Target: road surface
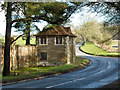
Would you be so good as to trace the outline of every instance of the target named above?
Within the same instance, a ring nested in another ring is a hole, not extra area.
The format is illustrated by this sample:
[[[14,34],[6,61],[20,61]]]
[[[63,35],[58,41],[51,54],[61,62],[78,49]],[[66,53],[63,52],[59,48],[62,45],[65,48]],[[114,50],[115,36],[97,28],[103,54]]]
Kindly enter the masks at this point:
[[[36,80],[28,82],[14,84],[12,85],[4,86],[1,88],[99,88],[114,81],[118,79],[118,75],[119,73],[118,69],[118,65],[120,65],[119,60],[118,58],[104,57],[89,55],[84,53],[79,50],[79,46],[81,45],[77,44],[76,47],[76,55],[79,56],[86,58],[87,58],[92,61],[91,62],[89,66],[82,70],[78,70],[73,72],[68,73],[57,76],[49,77],[50,78],[45,78],[40,80]]]

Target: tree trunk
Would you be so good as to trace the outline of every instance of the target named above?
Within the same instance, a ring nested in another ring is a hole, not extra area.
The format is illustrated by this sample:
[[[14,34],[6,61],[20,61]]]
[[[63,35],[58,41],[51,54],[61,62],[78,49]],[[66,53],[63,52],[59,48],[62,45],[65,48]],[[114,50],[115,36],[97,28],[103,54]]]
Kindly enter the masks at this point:
[[[30,31],[27,36],[26,43],[26,45],[30,45]]]
[[[27,34],[26,45],[30,45],[30,26],[31,22],[29,20],[26,28],[27,32]]]
[[[8,4],[7,9],[6,23],[6,28],[5,41],[4,55],[4,65],[3,72],[3,76],[7,76],[10,75],[10,49],[11,39],[10,41],[11,33],[11,23],[12,25],[11,21],[12,23],[11,18],[12,6],[12,2],[7,2],[7,6]]]

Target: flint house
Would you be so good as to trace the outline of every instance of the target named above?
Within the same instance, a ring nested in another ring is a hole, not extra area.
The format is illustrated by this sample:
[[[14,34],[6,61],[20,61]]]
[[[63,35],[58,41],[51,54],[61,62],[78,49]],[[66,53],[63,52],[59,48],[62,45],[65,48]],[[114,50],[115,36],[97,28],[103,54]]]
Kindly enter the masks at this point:
[[[69,64],[74,62],[75,60],[75,38],[76,36],[71,32],[70,27],[65,27],[58,25],[60,26],[55,27],[51,27],[46,29],[35,35],[36,37],[36,44],[38,61],[38,65],[44,65],[42,64],[48,65],[52,65],[50,64],[54,65],[65,64],[65,63]]]

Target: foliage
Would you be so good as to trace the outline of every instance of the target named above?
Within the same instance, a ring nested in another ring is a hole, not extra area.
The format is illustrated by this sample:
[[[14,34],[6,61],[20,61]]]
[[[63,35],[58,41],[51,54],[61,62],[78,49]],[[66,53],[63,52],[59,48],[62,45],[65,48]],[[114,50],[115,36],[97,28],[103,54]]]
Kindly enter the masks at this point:
[[[97,14],[99,14],[101,16],[105,16],[106,17],[104,21],[105,23],[104,24],[108,23],[106,24],[110,25],[111,28],[111,25],[114,25],[114,29],[112,27],[113,31],[112,37],[111,37],[103,42],[109,41],[111,38],[115,38],[119,39],[120,37],[119,38],[120,31],[120,27],[118,27],[120,24],[120,2],[91,2],[87,5],[91,8],[90,11],[93,12],[97,12]],[[117,25],[118,29],[115,30],[115,33],[114,31],[115,27],[116,28]]]
[[[53,9],[52,7],[53,12],[51,12],[50,13],[51,9],[51,7],[47,8],[43,8],[45,9],[42,8],[46,6],[43,5],[47,3],[38,3],[22,2],[8,2],[4,4],[3,5],[4,8],[1,8],[6,10],[4,11],[8,12],[6,14],[6,31],[5,42],[4,59],[5,59],[4,62],[4,68],[3,75],[6,76],[10,74],[10,51],[11,39],[10,41],[11,35],[11,28],[13,23],[23,21],[30,21],[34,22],[32,21],[38,22],[39,20],[43,20],[49,22],[47,23],[57,24],[55,23],[60,24],[68,20],[68,19],[72,14],[73,13],[77,10],[78,4],[74,4],[74,3],[71,5],[69,5],[68,4],[63,2],[62,4],[67,5],[68,5],[68,7],[67,8],[65,7],[66,8],[62,7],[64,8],[64,13],[62,12],[58,13],[58,12],[55,14],[59,15],[58,14],[62,15],[60,16],[56,19],[54,16],[53,11],[54,13],[55,12],[54,9],[55,8],[57,7],[55,6],[59,6],[60,3],[53,2],[51,3],[56,3]],[[24,15],[27,15],[27,18],[22,18],[20,17],[24,17]],[[53,14],[52,16],[52,20],[51,18],[51,14]],[[49,6],[49,2],[47,6],[45,7]],[[23,16],[19,16],[21,15],[23,14]],[[60,7],[59,10],[61,10]],[[60,17],[62,16],[63,18]],[[36,11],[37,9],[37,13]],[[48,13],[49,12],[49,15]],[[29,35],[30,37],[30,34]]]
[[[42,20],[47,22],[51,24],[62,24],[66,22],[67,22],[68,18],[75,12],[81,3],[77,3],[71,2],[72,3],[64,2],[45,2],[47,3],[42,2],[38,3],[30,2],[21,2],[23,3],[19,3],[17,4],[21,5],[22,13],[23,17],[22,15],[23,19],[21,19],[20,20],[21,16],[18,18],[18,17],[14,19],[18,19],[19,20],[13,20],[13,22],[18,21],[18,22],[20,21],[29,20],[33,22],[39,22],[39,20]],[[26,20],[24,15],[27,15],[27,19]]]
[[[95,21],[90,21],[88,22],[87,22],[80,26],[77,26],[76,29],[74,29],[76,35],[78,36],[82,36],[85,42],[86,41],[89,41],[100,44],[103,43],[101,42],[111,37],[110,32],[109,34],[108,30],[105,30],[102,24]],[[111,43],[110,39],[109,41],[105,42],[106,44],[110,44]]]
[[[43,2],[39,3],[28,2],[24,3],[19,3],[20,7],[21,5],[22,12],[22,16],[19,15],[19,17],[13,14],[14,19],[20,19],[22,17],[26,18],[30,18],[33,17],[37,19],[26,21],[22,20],[23,21],[17,22],[12,26],[15,27],[17,29],[16,32],[21,32],[25,34],[23,38],[24,39],[26,39],[26,46],[28,41],[28,44],[30,44],[30,32],[33,31],[37,30],[38,32],[38,28],[40,32],[40,29],[32,22],[40,22],[42,20],[46,21],[47,23],[48,21],[48,25],[51,24],[57,24],[57,25],[66,23],[69,19],[68,19],[71,15],[77,8],[78,7],[78,3],[72,3],[72,5],[69,4],[65,2],[47,2],[45,3]],[[37,9],[37,13],[36,11]]]
[[[103,15],[108,17],[104,20],[107,22],[113,24],[120,24],[120,2],[89,2],[88,6],[92,9],[89,11],[94,12],[100,13],[103,17]]]
[[[53,30],[54,28],[58,26],[59,25],[53,24],[50,24],[46,25],[43,29],[43,31],[45,31],[49,29],[49,30]]]
[[[108,25],[105,24],[104,26],[105,30],[109,31],[112,37],[112,39],[114,39],[119,40],[120,28],[120,26],[118,25],[112,25],[106,24]]]
[[[5,45],[5,41],[4,37],[0,36],[0,46],[4,46]]]

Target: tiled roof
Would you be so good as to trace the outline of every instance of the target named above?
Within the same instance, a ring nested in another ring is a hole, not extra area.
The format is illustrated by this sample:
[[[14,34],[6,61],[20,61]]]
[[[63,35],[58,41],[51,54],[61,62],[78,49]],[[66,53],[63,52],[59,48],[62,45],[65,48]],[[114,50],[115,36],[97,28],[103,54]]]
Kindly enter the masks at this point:
[[[49,28],[46,30],[44,30],[34,36],[59,36],[57,35],[62,36],[68,36],[77,37],[73,34],[72,33],[70,29],[70,27],[64,27],[59,25],[59,26],[53,28]]]

